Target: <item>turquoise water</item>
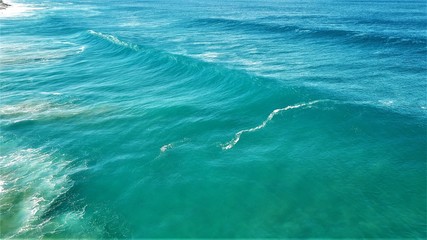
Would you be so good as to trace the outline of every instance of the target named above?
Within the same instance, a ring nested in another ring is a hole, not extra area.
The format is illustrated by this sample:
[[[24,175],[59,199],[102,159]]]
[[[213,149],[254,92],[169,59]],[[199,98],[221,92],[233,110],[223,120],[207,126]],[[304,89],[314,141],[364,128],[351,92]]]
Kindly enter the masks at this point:
[[[423,1],[277,1],[116,1],[14,1],[12,8],[0,11],[0,127],[0,238],[271,238],[426,238],[427,217],[426,194],[427,130],[427,4]]]

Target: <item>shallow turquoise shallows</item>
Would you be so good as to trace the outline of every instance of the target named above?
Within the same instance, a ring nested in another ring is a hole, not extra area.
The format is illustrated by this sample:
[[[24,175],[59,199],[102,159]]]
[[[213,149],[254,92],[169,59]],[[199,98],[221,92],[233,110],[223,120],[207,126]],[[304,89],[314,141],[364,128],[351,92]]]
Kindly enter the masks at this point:
[[[187,0],[102,0],[18,0],[0,14],[0,238],[343,238],[427,238],[426,178],[427,162],[427,3],[423,0],[406,1],[282,0],[203,1]]]

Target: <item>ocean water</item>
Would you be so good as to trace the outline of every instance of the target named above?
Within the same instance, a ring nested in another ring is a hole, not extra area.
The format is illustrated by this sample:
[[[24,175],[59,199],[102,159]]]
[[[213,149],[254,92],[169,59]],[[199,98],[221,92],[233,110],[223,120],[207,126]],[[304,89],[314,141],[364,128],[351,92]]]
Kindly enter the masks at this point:
[[[0,238],[377,238],[427,238],[427,217],[426,194],[427,126],[427,2],[421,1],[253,0],[227,1],[161,0],[83,1],[16,0],[11,7],[0,12]]]

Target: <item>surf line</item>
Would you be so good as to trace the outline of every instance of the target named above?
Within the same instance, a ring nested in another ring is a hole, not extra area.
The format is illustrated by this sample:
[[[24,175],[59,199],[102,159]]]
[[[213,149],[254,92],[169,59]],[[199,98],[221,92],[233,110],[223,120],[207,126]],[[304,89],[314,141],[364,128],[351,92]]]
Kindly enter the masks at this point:
[[[327,100],[316,100],[306,103],[302,103],[285,107],[283,108],[273,110],[269,115],[266,120],[265,120],[259,125],[255,127],[248,129],[242,130],[236,133],[233,139],[226,143],[222,145],[222,150],[227,150],[233,148],[237,143],[240,139],[240,138],[243,133],[252,132],[256,131],[265,127],[269,121],[270,121],[280,112],[303,107],[309,107],[314,104],[321,102],[329,101]]]

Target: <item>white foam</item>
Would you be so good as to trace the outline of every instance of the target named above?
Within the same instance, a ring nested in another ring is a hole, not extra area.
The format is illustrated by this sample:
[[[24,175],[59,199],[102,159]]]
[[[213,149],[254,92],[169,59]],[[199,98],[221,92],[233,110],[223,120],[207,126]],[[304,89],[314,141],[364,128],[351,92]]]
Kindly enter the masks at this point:
[[[4,192],[4,188],[5,182],[1,180],[0,181],[0,193]]]
[[[199,54],[194,55],[195,57],[200,58],[205,61],[209,61],[208,62],[212,61],[217,58],[220,54],[216,52],[205,52],[207,53]]]
[[[0,168],[1,172],[0,176],[1,187],[0,202],[6,204],[11,204],[15,207],[5,208],[1,208],[3,217],[13,217],[16,222],[15,216],[19,216],[19,227],[3,229],[5,237],[20,237],[21,234],[27,234],[39,230],[48,220],[41,218],[46,211],[57,198],[69,190],[73,185],[70,175],[87,168],[84,166],[81,168],[73,168],[69,166],[70,161],[54,157],[52,153],[45,153],[39,148],[30,148],[26,149],[22,149],[0,157]]]
[[[269,115],[266,120],[265,120],[259,125],[255,127],[248,129],[242,130],[236,133],[234,138],[230,141],[227,143],[223,145],[222,150],[226,150],[230,149],[235,146],[240,139],[240,138],[243,133],[252,132],[256,131],[265,127],[269,121],[271,121],[278,113],[292,109],[295,109],[303,107],[310,107],[310,106],[319,102],[325,101],[327,100],[317,100],[311,102],[298,104],[285,107],[285,108],[276,109],[272,111]]]
[[[235,61],[237,63],[247,67],[258,66],[262,65],[262,62],[260,61],[255,61],[247,59],[239,59]]]
[[[8,124],[13,124],[25,121],[29,121],[49,119],[64,118],[68,118],[80,115],[91,115],[89,116],[106,113],[112,109],[107,106],[81,106],[69,103],[55,103],[48,101],[26,101],[19,103],[10,105],[6,105],[0,106],[0,118],[3,123]],[[55,92],[46,92],[41,94],[57,95],[61,95],[61,93]]]
[[[86,47],[84,46],[82,46],[82,48],[81,46],[77,52],[79,54],[85,51]]]
[[[160,148],[161,153],[162,152],[164,152],[169,149],[173,147],[173,145],[171,144],[167,144],[163,146]]]
[[[52,104],[48,102],[24,102],[19,104],[13,105],[5,105],[1,107],[0,108],[0,115],[6,115],[4,116],[10,115],[29,114],[33,114],[47,111],[54,108]]]
[[[388,106],[392,106],[394,104],[394,100],[386,99],[384,100],[379,100],[379,104],[380,103],[383,105]]]
[[[140,23],[142,22],[140,22],[136,19],[131,19],[133,20],[129,20],[120,24],[119,25],[119,26],[124,27],[135,27],[143,25]]]
[[[73,104],[68,102],[64,103],[57,103],[44,100],[34,100],[13,104],[0,106],[0,122],[7,124],[31,120],[51,120],[61,118],[69,118],[77,116],[95,116],[100,114],[104,114],[113,110],[112,106],[104,105],[90,105],[84,106]],[[61,95],[61,93],[53,92],[47,92],[50,94],[57,95]]]
[[[26,4],[13,2],[9,0],[8,1],[4,3],[11,5],[5,9],[0,10],[0,18],[8,18],[25,17],[33,15],[35,10],[39,10],[44,8],[34,4]]]
[[[84,47],[72,46],[68,44],[57,45],[55,50],[49,49],[47,48],[54,46],[49,39],[19,38],[21,39],[14,39],[22,42],[18,43],[5,40],[0,48],[1,53],[0,56],[0,62],[4,64],[13,65],[17,64],[40,63],[44,63],[52,61],[59,61],[65,59],[66,57],[75,55],[80,53],[84,51]],[[23,43],[25,40],[28,43]],[[9,44],[12,47],[8,48]]]
[[[45,95],[62,95],[62,93],[56,92],[40,92],[40,94]]]
[[[190,140],[189,138],[183,138],[183,139],[176,141],[174,141],[174,142],[163,145],[160,149],[160,153],[161,154],[175,147],[179,146],[184,143]],[[162,155],[159,155],[157,158],[161,156]]]
[[[137,45],[125,42],[112,35],[102,33],[91,30],[88,30],[89,33],[96,36],[100,37],[103,39],[110,41],[110,42],[121,46],[126,47],[135,51],[139,51],[139,47]]]

